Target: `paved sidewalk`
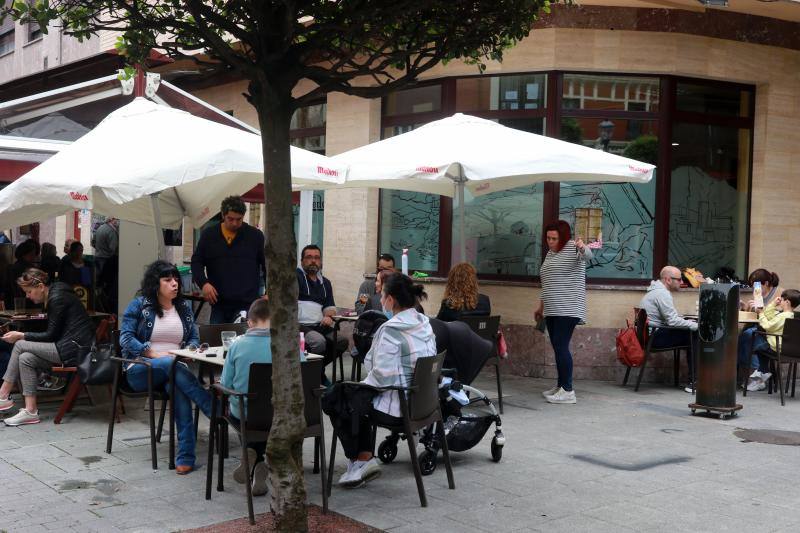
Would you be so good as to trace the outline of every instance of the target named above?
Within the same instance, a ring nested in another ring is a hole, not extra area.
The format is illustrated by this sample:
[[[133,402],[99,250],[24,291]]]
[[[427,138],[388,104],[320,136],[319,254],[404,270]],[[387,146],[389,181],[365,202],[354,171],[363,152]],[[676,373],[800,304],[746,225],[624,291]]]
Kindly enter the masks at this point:
[[[800,399],[787,398],[786,408],[766,392],[749,393],[740,416],[726,421],[690,416],[687,405],[693,397],[677,389],[647,384],[640,393],[606,382],[577,382],[578,405],[548,405],[538,393],[552,384],[538,379],[507,377],[504,382],[507,398],[503,420],[507,443],[501,463],[490,460],[491,429],[481,444],[467,452],[454,454],[456,491],[448,491],[443,465],[425,479],[430,507],[420,508],[404,442],[394,463],[383,467],[383,475],[361,490],[332,489],[331,509],[369,525],[394,532],[558,531],[800,531],[800,484],[795,483],[800,461],[797,447],[743,441],[733,434],[737,428],[800,431]],[[104,454],[107,406],[79,406],[59,427],[51,424],[56,406],[46,407],[42,424],[18,428],[0,427],[0,477],[5,495],[0,530],[19,532],[48,531],[177,531],[246,516],[244,488],[231,480],[239,452],[234,446],[226,466],[226,493],[213,492],[210,503],[204,499],[205,468],[184,477],[166,469],[167,439],[159,447],[159,470],[150,469],[146,412],[128,401],[128,414],[116,428],[113,454]],[[321,505],[319,477],[311,474],[311,441],[305,446],[309,500]],[[198,454],[201,463],[205,463],[207,421],[202,420]],[[494,390],[492,375],[481,377],[478,386],[491,394]],[[338,449],[335,477],[344,471],[344,458]],[[268,500],[256,497],[256,512],[264,512]]]

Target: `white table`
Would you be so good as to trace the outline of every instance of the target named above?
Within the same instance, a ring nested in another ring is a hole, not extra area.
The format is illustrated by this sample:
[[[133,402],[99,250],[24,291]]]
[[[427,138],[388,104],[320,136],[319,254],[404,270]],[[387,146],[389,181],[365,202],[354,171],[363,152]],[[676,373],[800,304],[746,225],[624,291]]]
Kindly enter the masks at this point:
[[[225,349],[221,346],[213,346],[202,352],[185,349],[171,350],[170,353],[176,356],[186,359],[219,366],[223,366],[225,361],[224,354]],[[308,353],[305,358],[308,360],[317,360],[325,358],[321,355]]]

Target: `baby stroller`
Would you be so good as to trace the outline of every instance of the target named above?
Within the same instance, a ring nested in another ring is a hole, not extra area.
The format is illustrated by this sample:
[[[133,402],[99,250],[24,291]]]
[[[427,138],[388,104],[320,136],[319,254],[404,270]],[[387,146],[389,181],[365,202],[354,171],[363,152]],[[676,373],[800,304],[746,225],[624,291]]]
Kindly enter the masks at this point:
[[[493,351],[492,342],[477,335],[464,322],[447,322],[431,319],[431,324],[437,339],[437,351],[447,350],[439,393],[439,398],[448,450],[458,452],[466,451],[477,445],[482,439],[491,425],[495,423],[495,433],[491,443],[491,456],[494,462],[500,462],[505,439],[502,430],[501,418],[492,402],[479,390],[469,385],[478,375]],[[418,441],[426,448],[418,457],[423,476],[435,472],[441,444],[436,436],[435,426],[431,426],[422,432]],[[396,457],[399,438],[406,438],[393,432],[378,446],[377,455],[383,463],[390,463]]]

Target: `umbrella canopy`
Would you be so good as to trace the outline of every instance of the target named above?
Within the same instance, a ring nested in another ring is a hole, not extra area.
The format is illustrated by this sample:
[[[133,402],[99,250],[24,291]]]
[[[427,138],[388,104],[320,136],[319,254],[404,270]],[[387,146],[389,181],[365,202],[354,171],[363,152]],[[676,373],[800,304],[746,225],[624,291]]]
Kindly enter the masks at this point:
[[[183,216],[188,216],[197,227],[217,212],[221,201],[226,196],[245,193],[263,180],[262,140],[258,135],[194,116],[187,112],[157,104],[142,98],[137,98],[129,104],[111,113],[94,129],[10,185],[0,192],[0,227],[13,227],[60,215],[71,209],[89,209],[101,214],[148,225],[176,228],[181,224]],[[293,185],[299,188],[328,187],[343,181],[347,168],[321,155],[293,147],[291,151]]]
[[[464,186],[475,196],[546,181],[636,182],[645,183],[652,178],[654,166],[579,145],[507,127],[492,121],[458,113],[408,132],[337,155],[332,159],[349,166],[346,187],[377,187],[453,196],[457,193],[454,183],[464,179]]]
[[[654,166],[587,147],[507,127],[492,121],[460,113],[431,123],[406,133],[334,156],[335,161],[348,166],[346,187],[375,187],[452,196],[458,196],[461,258],[465,259],[464,220],[464,188],[477,196],[546,181],[627,182],[645,183],[652,179]]]

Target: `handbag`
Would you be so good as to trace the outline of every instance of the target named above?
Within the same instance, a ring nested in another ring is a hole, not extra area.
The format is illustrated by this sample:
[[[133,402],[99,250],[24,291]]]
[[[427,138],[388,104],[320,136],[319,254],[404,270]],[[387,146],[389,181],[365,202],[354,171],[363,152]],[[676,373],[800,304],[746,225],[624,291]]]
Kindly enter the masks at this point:
[[[635,327],[631,326],[630,321],[626,320],[626,327],[618,331],[616,338],[617,357],[621,363],[628,367],[640,367],[644,358],[644,351],[637,337]]]
[[[111,344],[94,344],[87,350],[83,346],[77,367],[78,376],[81,383],[87,385],[96,385],[109,384],[113,382],[115,367],[115,363],[111,358],[114,354]]]

